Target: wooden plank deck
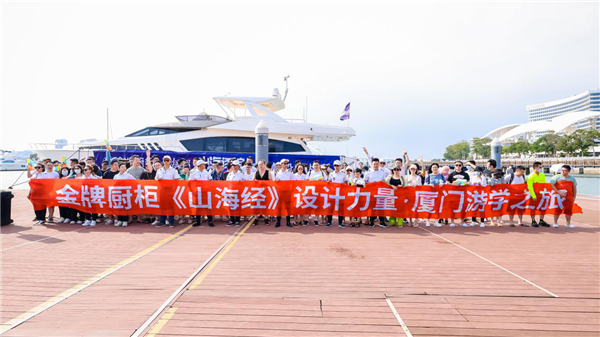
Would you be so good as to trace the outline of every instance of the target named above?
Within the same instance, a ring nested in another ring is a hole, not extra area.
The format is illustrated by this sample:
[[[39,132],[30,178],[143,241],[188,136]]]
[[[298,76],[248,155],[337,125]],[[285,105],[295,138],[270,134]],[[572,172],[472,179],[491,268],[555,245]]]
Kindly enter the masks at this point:
[[[586,213],[574,216],[578,229],[488,227],[484,228],[336,228],[251,226],[219,256],[218,261],[191,283],[198,285],[184,292],[169,307],[171,313],[145,332],[150,336],[402,336],[407,335],[389,304],[395,309],[413,336],[598,336],[600,332],[600,213],[597,198],[585,197],[578,201]],[[1,236],[2,280],[0,297],[1,323],[5,323],[135,256],[139,258],[3,334],[9,336],[131,336],[183,282],[238,229],[223,226],[193,228],[148,252],[138,255],[187,227],[161,228],[135,224],[123,229],[102,225],[84,230],[72,225],[30,226],[33,213],[23,193],[18,193],[13,202],[14,225],[3,227]]]

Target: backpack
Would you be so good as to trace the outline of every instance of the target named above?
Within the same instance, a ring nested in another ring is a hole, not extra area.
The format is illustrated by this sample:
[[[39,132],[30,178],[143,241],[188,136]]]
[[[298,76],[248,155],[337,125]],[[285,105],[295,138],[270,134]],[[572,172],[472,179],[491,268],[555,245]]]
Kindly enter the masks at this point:
[[[513,172],[512,174],[511,172],[510,177],[508,184],[511,185],[513,181],[515,176]]]

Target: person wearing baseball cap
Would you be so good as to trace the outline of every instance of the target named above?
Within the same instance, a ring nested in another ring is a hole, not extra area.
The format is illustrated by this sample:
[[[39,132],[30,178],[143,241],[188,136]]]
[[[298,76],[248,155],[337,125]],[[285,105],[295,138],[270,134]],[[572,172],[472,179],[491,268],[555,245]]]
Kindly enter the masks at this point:
[[[196,160],[196,170],[190,176],[189,180],[209,181],[212,180],[212,176],[206,169],[207,163],[201,159]],[[203,215],[196,215],[196,223],[192,226],[201,226],[202,222]],[[208,222],[209,227],[214,227],[213,219],[212,215],[207,215]]]
[[[179,180],[179,174],[176,169],[171,166],[172,160],[170,156],[166,155],[163,158],[163,162],[164,166],[157,171],[155,179],[158,180]],[[158,227],[166,226],[167,216],[161,215],[159,218],[159,224],[155,225]],[[174,215],[168,215],[168,223],[169,227],[174,227]]]
[[[346,173],[341,170],[341,161],[337,160],[333,162],[334,171],[330,173],[327,180],[330,182],[340,184],[348,184],[348,178]],[[344,221],[344,217],[339,215],[338,216],[338,226],[341,228],[345,228]],[[327,215],[327,222],[326,227],[328,228],[332,227],[333,215]]]
[[[226,181],[242,181],[244,180],[244,176],[242,172],[240,170],[240,164],[238,160],[234,160],[230,162],[231,166],[231,171],[227,173]],[[240,217],[238,216],[230,216],[230,218],[227,224],[228,227],[233,226],[240,226]]]
[[[295,176],[292,172],[288,170],[288,162],[285,158],[280,161],[281,166],[280,170],[276,175],[275,181],[291,181],[295,180]],[[291,215],[287,215],[286,218],[286,225],[289,227],[293,227],[292,223],[291,222]],[[281,217],[279,214],[276,218],[276,223],[275,227],[280,227]]]

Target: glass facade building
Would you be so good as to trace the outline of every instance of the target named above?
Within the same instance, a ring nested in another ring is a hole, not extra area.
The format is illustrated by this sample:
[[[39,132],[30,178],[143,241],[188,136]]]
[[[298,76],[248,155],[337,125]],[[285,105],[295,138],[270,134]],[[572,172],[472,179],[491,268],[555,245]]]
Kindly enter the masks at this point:
[[[529,115],[529,121],[531,122],[549,120],[568,113],[580,111],[600,111],[600,90],[596,89],[584,92],[580,94],[574,95],[568,98],[544,103],[530,105],[526,107]],[[600,119],[598,119],[595,125],[590,126],[590,121],[584,120],[579,122],[577,126],[580,129],[586,129],[592,127],[600,130]],[[538,137],[546,133],[546,131],[538,131]]]

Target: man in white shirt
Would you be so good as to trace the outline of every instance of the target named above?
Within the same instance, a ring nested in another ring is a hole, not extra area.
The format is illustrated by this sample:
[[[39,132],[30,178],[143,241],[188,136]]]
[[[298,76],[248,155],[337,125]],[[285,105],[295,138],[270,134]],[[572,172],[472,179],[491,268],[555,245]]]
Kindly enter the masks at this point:
[[[308,176],[307,180],[316,181],[322,181],[326,180],[326,178],[325,174],[321,169],[321,167],[319,161],[314,161],[312,166],[313,168],[308,175]],[[314,223],[315,227],[319,227],[318,217],[316,214],[314,218]]]
[[[341,171],[341,161],[337,160],[333,162],[334,171],[329,174],[328,179],[329,182],[341,184],[348,184],[348,176],[345,172]],[[338,226],[341,228],[345,228],[344,221],[344,217],[339,215],[338,216]],[[331,227],[332,225],[333,215],[327,215],[327,222],[326,227]]]
[[[240,170],[240,164],[238,160],[233,160],[231,163],[231,170],[227,175],[226,180],[229,181],[242,181],[244,180],[244,176]],[[240,217],[238,216],[230,216],[230,218],[226,226],[230,227],[231,226],[240,226]]]
[[[212,180],[212,176],[206,169],[207,163],[201,159],[199,159],[195,162],[197,166],[195,171],[190,176],[189,180],[193,180],[206,181]],[[192,226],[201,226],[202,220],[202,215],[196,215],[196,223]],[[208,220],[209,224],[209,227],[214,227],[213,219],[212,215],[207,215]]]
[[[525,174],[525,167],[520,165],[515,168],[515,172],[506,176],[505,179],[506,183],[510,185],[517,185],[526,183]],[[529,225],[523,223],[523,214],[518,212],[517,216],[519,220],[518,226],[529,227]],[[510,227],[517,227],[514,223],[514,214],[509,215],[510,223]]]
[[[383,160],[381,160],[380,163],[380,170],[384,172],[387,178],[391,173],[391,169],[390,171],[386,166],[386,162]]]
[[[296,180],[295,176],[292,172],[288,170],[288,162],[285,158],[280,161],[280,168],[279,172],[277,172],[276,176],[275,181],[291,181]],[[291,223],[291,216],[289,215],[287,216],[286,217],[286,225],[289,227],[294,227]],[[281,216],[277,216],[276,221],[277,221],[275,227],[280,227]]]
[[[163,158],[163,164],[164,164],[163,168],[159,169],[156,174],[156,180],[178,180],[179,176],[178,171],[171,166],[172,160],[170,156],[166,155]],[[167,226],[166,225],[167,216],[161,214],[159,222],[156,226],[157,227]],[[168,219],[169,227],[174,227],[174,216],[169,214]]]
[[[366,173],[364,178],[365,184],[377,182],[384,181],[387,176],[383,171],[379,169],[379,158],[373,158],[372,163],[372,170]],[[381,216],[379,218],[379,226],[384,228],[388,227],[385,222],[385,217]],[[370,228],[374,227],[374,222],[376,217],[372,216],[370,218]]]

